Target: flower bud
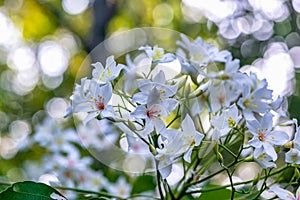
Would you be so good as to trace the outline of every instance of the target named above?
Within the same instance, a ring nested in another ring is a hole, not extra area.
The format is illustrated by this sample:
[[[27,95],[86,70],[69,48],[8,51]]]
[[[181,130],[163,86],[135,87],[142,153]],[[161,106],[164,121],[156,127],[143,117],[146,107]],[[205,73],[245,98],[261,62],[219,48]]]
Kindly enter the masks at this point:
[[[295,167],[294,176],[293,174],[294,180],[299,180],[300,176],[299,170]]]
[[[149,144],[149,149],[150,151],[154,156],[157,155],[157,152],[155,148],[152,144]]]
[[[254,157],[255,156],[251,155],[247,157],[243,160],[246,162],[253,162],[254,161]]]
[[[218,163],[223,163],[223,157],[221,153],[220,152],[216,152],[217,160],[220,162]]]
[[[221,153],[219,152],[218,147],[218,143],[215,141],[213,141],[214,149],[215,154],[216,152],[217,160],[220,162],[218,163],[223,163],[223,157]]]
[[[257,185],[257,184],[260,179],[260,173],[258,173],[254,178],[252,184],[253,186]]]
[[[126,122],[128,123],[128,127],[132,130],[136,130],[136,128],[134,124],[129,120]]]
[[[285,148],[289,148],[287,149],[293,148],[294,144],[293,145],[293,141],[290,141],[286,143],[282,146]]]

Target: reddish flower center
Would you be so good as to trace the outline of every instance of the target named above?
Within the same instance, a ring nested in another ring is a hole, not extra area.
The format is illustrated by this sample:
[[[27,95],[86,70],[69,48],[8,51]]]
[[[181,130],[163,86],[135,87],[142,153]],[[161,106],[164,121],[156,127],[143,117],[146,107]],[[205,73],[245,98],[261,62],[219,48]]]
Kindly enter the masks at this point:
[[[266,137],[264,133],[263,132],[259,132],[258,134],[258,138],[260,141],[264,141]]]
[[[70,178],[72,178],[72,172],[68,170],[67,169],[64,173],[65,177]]]
[[[95,103],[98,110],[100,110],[100,111],[105,109],[105,107],[104,102],[100,100],[101,101],[96,101]]]
[[[226,97],[225,94],[219,94],[221,95],[217,97],[218,101],[221,105],[224,105],[226,101]]]
[[[83,175],[82,174],[79,178],[79,182],[82,183],[86,182],[86,177]]]
[[[160,111],[150,110],[147,109],[146,111],[146,115],[151,119],[155,118],[157,113]]]

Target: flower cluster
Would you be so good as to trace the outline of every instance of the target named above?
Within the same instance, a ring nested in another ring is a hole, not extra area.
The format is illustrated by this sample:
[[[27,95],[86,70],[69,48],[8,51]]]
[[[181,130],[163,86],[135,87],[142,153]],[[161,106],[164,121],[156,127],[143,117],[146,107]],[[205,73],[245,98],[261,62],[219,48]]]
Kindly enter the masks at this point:
[[[157,46],[152,47],[148,46],[141,47],[137,51],[144,59],[131,59],[131,54],[126,56],[127,64],[116,64],[113,55],[107,58],[105,67],[100,63],[93,64],[92,78],[82,78],[81,83],[76,85],[71,100],[71,107],[68,114],[82,112],[87,114],[83,121],[84,124],[96,119],[100,121],[106,119],[112,122],[126,140],[126,145],[122,147],[124,151],[142,153],[151,159],[154,167],[163,180],[168,178],[172,172],[172,167],[176,161],[192,165],[194,172],[188,176],[197,184],[197,178],[205,173],[201,169],[201,162],[203,157],[212,156],[212,160],[217,160],[228,173],[228,169],[224,165],[223,158],[225,151],[235,159],[233,165],[243,161],[257,162],[263,169],[276,168],[279,153],[289,142],[293,144],[291,149],[286,154],[286,163],[293,163],[300,164],[300,156],[299,129],[296,122],[296,131],[293,141],[289,134],[279,129],[283,122],[276,119],[282,118],[289,122],[286,115],[285,104],[285,97],[274,97],[265,79],[259,80],[254,72],[247,74],[242,72],[239,60],[232,57],[231,53],[225,50],[221,51],[216,47],[206,43],[199,37],[192,42],[185,36],[181,34],[181,40],[177,41],[178,49],[176,54],[166,53],[164,49]],[[180,64],[181,70],[174,77],[169,77],[167,67],[173,64],[175,69],[176,62]],[[213,146],[214,153],[204,152],[209,144]],[[239,145],[237,152],[231,149],[231,145]],[[246,150],[248,151],[248,157],[243,158]],[[233,182],[230,186],[234,189]]]
[[[108,191],[111,195],[115,195],[124,198],[130,195],[132,187],[123,176],[120,176],[116,182],[110,182],[101,170],[96,170],[93,168],[94,160],[89,156],[84,156],[81,148],[77,148],[82,145],[82,143],[89,147],[101,149],[109,149],[113,143],[117,138],[117,132],[111,129],[106,120],[102,120],[99,124],[97,120],[92,120],[85,126],[81,125],[77,127],[78,129],[79,137],[73,128],[67,129],[63,129],[63,125],[58,121],[51,118],[47,117],[42,124],[38,124],[36,127],[36,133],[33,137],[33,145],[38,145],[42,148],[46,148],[48,152],[43,155],[41,163],[32,160],[25,165],[25,169],[27,169],[27,177],[33,180],[37,180],[48,184],[69,187],[76,187],[77,189],[97,191]],[[71,191],[61,191],[62,194],[70,199],[77,199],[78,197],[76,193]],[[105,142],[104,138],[110,142]]]

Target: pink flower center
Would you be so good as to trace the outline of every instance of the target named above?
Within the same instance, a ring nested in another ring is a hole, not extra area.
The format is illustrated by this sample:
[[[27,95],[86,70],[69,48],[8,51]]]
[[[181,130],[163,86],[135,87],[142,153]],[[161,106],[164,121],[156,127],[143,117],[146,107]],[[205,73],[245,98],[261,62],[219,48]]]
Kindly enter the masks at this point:
[[[147,108],[146,113],[146,115],[151,119],[155,118],[156,116],[157,118],[157,113],[160,111],[154,110],[148,110]]]
[[[95,102],[96,106],[97,109],[101,111],[105,109],[105,106],[103,100],[102,99],[100,100]]]

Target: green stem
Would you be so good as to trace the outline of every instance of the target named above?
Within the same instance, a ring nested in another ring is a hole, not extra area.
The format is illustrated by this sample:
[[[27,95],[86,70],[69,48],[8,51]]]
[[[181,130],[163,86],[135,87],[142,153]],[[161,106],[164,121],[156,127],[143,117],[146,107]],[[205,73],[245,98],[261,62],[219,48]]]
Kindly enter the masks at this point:
[[[209,175],[206,177],[202,179],[188,184],[183,187],[179,194],[177,198],[178,199],[182,198],[185,194],[187,194],[186,190],[191,186],[197,184],[201,183],[212,178],[213,177],[226,170],[227,169],[223,168],[222,169],[217,171],[217,172],[214,173]],[[226,167],[229,168],[236,164],[238,162],[233,162]]]
[[[232,191],[231,196],[231,200],[234,200],[235,190],[234,184],[232,179],[232,175],[227,167],[225,166],[221,163],[221,166],[226,170],[228,177],[230,181],[230,186]]]
[[[138,136],[139,138],[140,139],[150,147],[151,144],[146,140],[138,133],[130,128],[128,124],[127,125],[125,121],[119,121],[121,122],[128,128]],[[111,121],[115,122],[112,120],[111,120]]]
[[[128,96],[125,94],[118,91],[114,91],[116,95],[122,96],[120,97],[127,99],[125,100],[133,106],[135,107],[137,106],[133,104],[130,96]]]
[[[200,115],[197,115],[197,118],[200,126],[201,132],[202,133],[204,133],[204,129],[201,119]]]
[[[172,200],[175,200],[176,199],[173,193],[171,188],[166,179],[164,180],[163,181],[163,182],[166,186],[167,190],[165,191],[168,191]]]
[[[215,187],[207,189],[196,190],[188,192],[185,194],[201,193],[209,192],[214,191],[221,190],[231,186],[231,184],[227,184],[227,185]],[[266,175],[259,178],[261,179],[259,180],[264,179],[267,177],[270,177],[280,173],[289,167],[290,166],[285,166],[281,168],[274,172],[269,174],[270,175]],[[234,186],[246,184],[253,182],[253,180],[249,180],[247,181],[235,183],[233,183]]]
[[[125,198],[122,198],[118,196],[113,195],[103,192],[98,192],[94,191],[86,190],[75,188],[66,187],[60,186],[53,186],[54,188],[62,190],[73,191],[81,193],[90,194],[94,194],[99,195],[103,197],[116,198],[121,200],[125,200]]]
[[[157,178],[156,176],[157,180],[157,185],[159,192],[161,200],[162,199],[164,199],[164,198],[161,185],[160,182],[161,184],[160,180],[161,178],[160,173],[158,169],[158,165],[156,162],[156,169],[157,167],[156,172]]]
[[[187,170],[184,170],[184,177],[182,177],[180,181],[177,184],[174,191],[177,191],[179,187],[186,178],[186,172],[190,171],[192,167],[193,173],[199,165],[202,159],[203,158],[199,158],[197,155],[192,161],[192,163],[188,166]],[[186,182],[191,182],[197,174],[195,173],[193,174],[188,178]],[[184,164],[184,161],[183,162]]]
[[[145,195],[139,194],[136,194],[132,195],[126,199],[131,199],[136,198],[137,200],[137,197],[143,197],[149,199],[161,200],[161,198],[153,197],[155,196]]]
[[[204,178],[189,184],[188,183],[188,187],[192,186],[193,185],[201,183],[208,180],[217,175],[220,173],[221,173],[227,169],[223,168],[221,169],[216,172],[211,174]],[[239,161],[237,162],[233,162],[226,167],[229,168],[233,166],[239,162]]]
[[[225,150],[236,159],[238,158],[237,155],[234,154],[229,148],[222,144],[219,144],[219,146],[220,146]]]
[[[261,186],[261,187],[258,194],[256,195],[255,199],[258,199],[259,197],[265,189],[267,187],[266,183],[269,176],[271,172],[272,168],[271,168],[268,173],[266,173],[263,183]],[[265,171],[267,171],[266,169]]]

